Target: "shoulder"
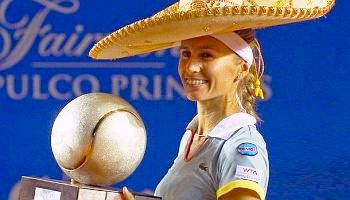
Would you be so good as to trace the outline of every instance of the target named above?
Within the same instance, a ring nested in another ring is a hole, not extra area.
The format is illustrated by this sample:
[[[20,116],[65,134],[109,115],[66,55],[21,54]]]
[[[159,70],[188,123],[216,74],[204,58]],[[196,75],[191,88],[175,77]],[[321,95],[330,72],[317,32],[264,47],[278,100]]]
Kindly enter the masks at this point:
[[[237,174],[239,170],[248,169],[253,169],[259,172],[257,177],[254,177],[259,180],[251,179],[257,182],[261,182],[262,186],[266,187],[267,182],[269,174],[269,164],[268,153],[264,139],[254,126],[250,125],[249,126],[245,126],[238,130],[229,138],[225,141],[219,154],[218,161],[218,166],[221,172],[222,176],[228,176],[224,175],[229,171],[232,171],[232,174]]]
[[[255,191],[263,200],[267,190],[269,175],[269,164],[265,141],[254,125],[247,125],[234,132],[231,137],[224,141],[218,160],[218,171],[219,185],[217,193],[219,197],[237,188],[243,188]]]
[[[249,154],[250,153],[254,153],[254,152],[244,151],[244,149],[240,149],[240,147],[242,148],[246,148],[247,151],[249,147],[256,147],[258,152],[259,150],[263,152],[262,153],[266,154],[267,153],[265,140],[264,139],[260,133],[256,128],[256,126],[252,125],[248,125],[241,128],[233,133],[230,138],[227,139],[224,143],[222,150],[222,154],[225,155],[227,154],[232,155],[232,153],[236,153],[237,151],[244,154],[245,153]],[[252,150],[254,151],[254,149],[250,149]],[[239,151],[242,150],[241,152]]]

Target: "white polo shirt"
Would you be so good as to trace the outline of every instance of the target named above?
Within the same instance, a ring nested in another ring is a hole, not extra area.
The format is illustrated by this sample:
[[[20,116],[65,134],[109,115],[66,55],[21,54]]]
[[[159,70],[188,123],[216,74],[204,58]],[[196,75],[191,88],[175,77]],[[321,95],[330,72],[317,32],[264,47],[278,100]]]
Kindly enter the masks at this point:
[[[185,150],[189,139],[191,139],[192,132],[195,132],[197,128],[197,116],[191,121],[181,141],[178,155],[172,166],[157,187],[155,194],[165,200],[214,200],[236,188],[245,188],[256,192],[260,197],[260,199],[264,199],[266,194],[269,176],[269,164],[265,141],[255,127],[256,121],[254,117],[246,113],[236,113],[219,122],[208,135],[208,139],[198,153],[190,161],[185,161]]]

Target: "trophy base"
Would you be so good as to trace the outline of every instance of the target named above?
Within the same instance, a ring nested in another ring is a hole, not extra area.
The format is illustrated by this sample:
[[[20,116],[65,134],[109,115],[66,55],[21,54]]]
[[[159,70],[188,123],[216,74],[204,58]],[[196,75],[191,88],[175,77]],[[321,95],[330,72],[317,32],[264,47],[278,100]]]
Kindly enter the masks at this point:
[[[38,178],[22,176],[21,183],[20,195],[19,200],[121,200],[119,193],[122,191],[117,191],[111,188],[105,188],[83,185],[77,184],[73,184],[68,182]],[[161,200],[161,198],[145,194],[133,193],[136,200]]]

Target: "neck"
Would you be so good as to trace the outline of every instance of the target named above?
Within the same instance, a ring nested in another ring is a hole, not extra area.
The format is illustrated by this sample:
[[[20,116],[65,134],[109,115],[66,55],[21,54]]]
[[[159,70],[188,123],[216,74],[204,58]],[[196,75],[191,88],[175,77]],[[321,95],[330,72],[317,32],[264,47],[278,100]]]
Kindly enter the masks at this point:
[[[201,135],[206,135],[223,119],[233,114],[234,113],[240,112],[240,108],[235,98],[226,96],[222,96],[224,97],[217,97],[217,98],[204,101],[198,101],[197,104],[198,120],[198,124],[197,133]]]

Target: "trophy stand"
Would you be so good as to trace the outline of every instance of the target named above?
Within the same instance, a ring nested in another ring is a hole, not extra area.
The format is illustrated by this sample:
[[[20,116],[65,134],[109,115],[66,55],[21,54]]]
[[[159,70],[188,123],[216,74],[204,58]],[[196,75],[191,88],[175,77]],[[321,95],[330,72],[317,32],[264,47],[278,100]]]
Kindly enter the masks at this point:
[[[21,188],[20,193],[19,200],[121,200],[120,196],[117,194],[122,192],[121,191],[117,191],[111,188],[96,187],[78,184],[61,181],[30,177],[23,176],[21,180]],[[137,193],[133,193],[136,200],[160,200],[160,197],[156,197],[149,195]]]

